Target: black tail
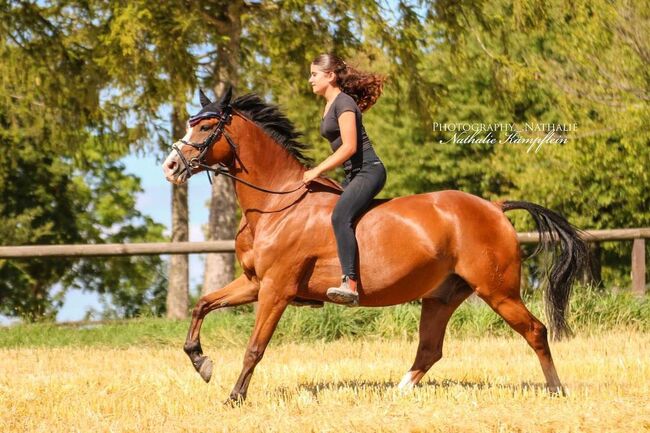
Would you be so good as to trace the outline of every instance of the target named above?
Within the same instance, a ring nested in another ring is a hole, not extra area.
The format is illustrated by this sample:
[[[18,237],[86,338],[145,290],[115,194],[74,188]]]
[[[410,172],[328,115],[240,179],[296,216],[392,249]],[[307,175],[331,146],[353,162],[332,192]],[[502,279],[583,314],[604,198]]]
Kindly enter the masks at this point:
[[[515,209],[522,209],[528,211],[536,222],[540,240],[531,257],[542,251],[549,251],[552,255],[552,264],[548,278],[548,286],[545,291],[545,305],[547,317],[550,322],[550,329],[552,338],[558,340],[565,336],[571,335],[571,330],[566,321],[566,315],[570,294],[574,280],[588,267],[589,259],[589,250],[585,242],[580,236],[581,231],[572,226],[564,217],[548,209],[533,203],[521,201],[504,201],[502,207],[504,212]]]

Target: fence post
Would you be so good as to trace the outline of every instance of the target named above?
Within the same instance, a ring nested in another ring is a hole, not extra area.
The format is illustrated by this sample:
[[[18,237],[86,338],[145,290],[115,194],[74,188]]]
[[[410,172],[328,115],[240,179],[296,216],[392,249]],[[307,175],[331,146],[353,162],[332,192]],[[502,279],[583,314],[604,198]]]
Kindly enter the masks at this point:
[[[645,238],[635,238],[633,242],[632,255],[632,264],[631,268],[632,278],[632,292],[637,296],[645,296],[645,287],[646,283],[645,276],[646,271],[645,258]]]

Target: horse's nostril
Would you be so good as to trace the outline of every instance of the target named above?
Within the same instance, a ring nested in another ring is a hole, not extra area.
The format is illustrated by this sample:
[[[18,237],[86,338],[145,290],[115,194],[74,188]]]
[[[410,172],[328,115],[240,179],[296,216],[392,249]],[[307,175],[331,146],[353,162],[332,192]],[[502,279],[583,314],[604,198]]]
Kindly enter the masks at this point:
[[[174,170],[176,166],[176,162],[174,161],[170,161],[167,165],[168,169],[173,170]]]

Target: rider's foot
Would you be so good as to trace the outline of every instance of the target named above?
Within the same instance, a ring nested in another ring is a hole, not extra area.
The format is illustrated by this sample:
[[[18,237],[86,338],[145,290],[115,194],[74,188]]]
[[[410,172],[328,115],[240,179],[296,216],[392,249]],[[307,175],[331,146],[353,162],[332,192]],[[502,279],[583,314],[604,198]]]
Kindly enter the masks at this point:
[[[327,290],[327,295],[330,300],[339,304],[350,305],[354,306],[358,305],[358,301],[357,284],[356,280],[352,279],[346,275],[342,275],[342,282],[340,287],[332,287]]]

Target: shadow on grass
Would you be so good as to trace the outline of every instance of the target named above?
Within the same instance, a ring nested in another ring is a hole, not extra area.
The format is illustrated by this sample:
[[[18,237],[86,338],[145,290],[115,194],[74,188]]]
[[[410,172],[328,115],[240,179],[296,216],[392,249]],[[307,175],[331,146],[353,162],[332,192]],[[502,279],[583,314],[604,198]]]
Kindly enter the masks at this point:
[[[312,394],[316,399],[324,391],[337,391],[345,389],[362,390],[367,390],[383,394],[397,390],[399,382],[393,380],[383,381],[361,380],[342,380],[336,381],[305,382],[300,383],[294,388],[284,386],[276,388],[275,393],[281,396],[286,397],[301,391],[306,391]],[[490,389],[505,389],[516,393],[524,391],[547,392],[551,394],[544,383],[523,382],[519,384],[503,384],[484,381],[452,380],[450,379],[438,380],[432,378],[417,385],[416,389],[422,388],[435,387],[445,389],[450,389],[456,387],[471,389],[485,390]]]

